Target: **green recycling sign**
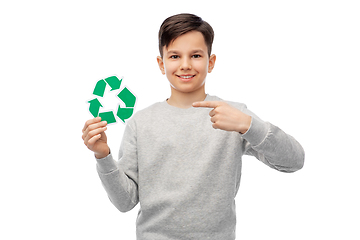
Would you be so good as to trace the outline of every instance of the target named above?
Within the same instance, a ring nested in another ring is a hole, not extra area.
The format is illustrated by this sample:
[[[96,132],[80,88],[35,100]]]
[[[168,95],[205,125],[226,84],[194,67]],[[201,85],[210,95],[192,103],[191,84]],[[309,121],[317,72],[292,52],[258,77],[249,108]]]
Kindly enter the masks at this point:
[[[107,78],[99,80],[96,84],[93,93],[96,97],[87,103],[90,103],[89,110],[93,117],[101,117],[102,121],[107,121],[108,124],[117,122],[116,116],[120,119],[125,123],[125,120],[130,118],[133,114],[136,101],[136,96],[125,86],[116,96],[116,98],[119,103],[117,106],[117,111],[101,111],[103,106],[101,103],[104,99],[104,95],[110,95],[105,90],[110,87],[110,92],[120,89],[121,83],[123,79],[121,77],[120,81],[116,76],[112,76]],[[119,100],[121,100],[125,105],[125,107],[121,107]]]

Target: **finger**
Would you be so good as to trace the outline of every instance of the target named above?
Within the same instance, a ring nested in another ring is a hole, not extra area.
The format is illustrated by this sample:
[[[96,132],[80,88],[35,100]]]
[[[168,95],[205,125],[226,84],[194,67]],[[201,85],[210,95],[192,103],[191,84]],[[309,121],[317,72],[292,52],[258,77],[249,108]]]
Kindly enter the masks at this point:
[[[101,134],[97,134],[99,135],[96,135],[89,139],[87,143],[88,143],[87,146],[89,147],[93,146],[96,142],[97,141],[101,138]]]
[[[82,130],[83,133],[89,125],[96,123],[101,121],[101,117],[97,117],[92,119],[91,119],[87,121],[86,122]]]
[[[88,126],[87,127],[83,132],[83,140],[89,133],[89,132],[98,128],[104,127],[108,124],[107,123],[106,121],[101,121],[103,122],[94,123]]]
[[[209,112],[210,117],[214,117],[216,113],[215,110],[215,108],[213,109]]]
[[[217,101],[203,101],[199,102],[195,102],[193,103],[193,107],[202,107],[211,108],[215,108],[221,104],[221,102]]]
[[[89,132],[87,135],[85,135],[83,139],[84,139],[84,142],[86,146],[87,144],[87,143],[91,138],[104,132],[107,130],[107,127],[101,127],[103,128],[98,128]]]
[[[101,127],[97,128],[93,130],[90,131],[85,135],[84,140],[89,139],[95,135],[96,135],[103,132],[107,130],[107,127]]]

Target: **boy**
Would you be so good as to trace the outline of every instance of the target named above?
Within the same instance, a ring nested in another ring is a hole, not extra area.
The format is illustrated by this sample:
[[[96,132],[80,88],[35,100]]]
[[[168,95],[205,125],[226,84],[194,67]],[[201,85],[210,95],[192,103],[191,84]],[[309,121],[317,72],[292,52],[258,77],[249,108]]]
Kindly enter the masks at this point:
[[[239,187],[241,172],[241,158],[243,154],[252,155],[272,168],[285,172],[293,172],[302,168],[304,161],[304,151],[297,141],[272,124],[263,121],[247,109],[244,104],[224,101],[217,97],[205,93],[205,77],[215,67],[216,55],[210,55],[214,34],[210,25],[197,16],[189,14],[180,14],[167,18],[161,26],[159,33],[159,45],[160,55],[157,59],[160,70],[169,80],[171,87],[171,96],[165,101],[154,104],[147,108],[136,113],[127,123],[119,153],[119,163],[113,160],[105,135],[106,123],[97,118],[87,121],[83,130],[83,137],[85,145],[96,154],[98,173],[112,203],[122,212],[130,211],[139,201],[140,205],[137,221],[137,240],[201,239],[226,240],[235,239],[235,197]]]

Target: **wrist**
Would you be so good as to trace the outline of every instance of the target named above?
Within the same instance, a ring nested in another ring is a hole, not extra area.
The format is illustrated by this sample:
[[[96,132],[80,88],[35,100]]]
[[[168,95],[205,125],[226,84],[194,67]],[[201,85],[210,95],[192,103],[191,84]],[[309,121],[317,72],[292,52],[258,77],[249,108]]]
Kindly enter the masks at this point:
[[[242,123],[240,129],[239,133],[244,134],[248,131],[251,125],[252,117],[248,115],[246,115],[246,119],[243,124]]]
[[[110,148],[108,148],[107,151],[106,151],[102,153],[95,153],[95,158],[100,159],[107,157],[110,153]]]

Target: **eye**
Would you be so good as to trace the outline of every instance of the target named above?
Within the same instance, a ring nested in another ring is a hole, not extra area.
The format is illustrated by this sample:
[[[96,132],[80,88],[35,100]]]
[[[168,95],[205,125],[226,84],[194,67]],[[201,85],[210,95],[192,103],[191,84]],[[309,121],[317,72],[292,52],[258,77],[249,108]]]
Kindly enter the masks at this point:
[[[200,58],[202,56],[198,54],[196,54],[191,57],[196,58]]]
[[[172,59],[176,59],[180,57],[177,55],[171,55],[170,58]]]

